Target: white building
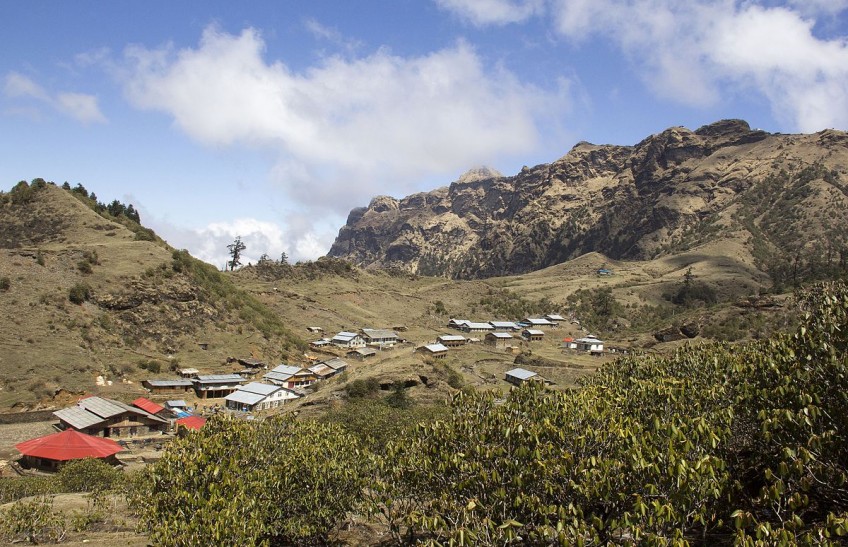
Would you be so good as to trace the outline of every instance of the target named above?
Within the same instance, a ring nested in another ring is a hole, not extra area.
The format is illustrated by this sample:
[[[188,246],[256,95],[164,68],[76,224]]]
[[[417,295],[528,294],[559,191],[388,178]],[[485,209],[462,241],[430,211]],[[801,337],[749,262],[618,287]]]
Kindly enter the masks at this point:
[[[342,331],[335,335],[330,341],[330,343],[338,347],[353,349],[358,348],[365,347],[366,343],[363,337],[357,333]]]
[[[279,407],[286,401],[295,399],[299,397],[297,394],[290,390],[281,386],[256,382],[252,382],[243,386],[225,398],[227,408],[242,411],[252,411],[265,410]]]

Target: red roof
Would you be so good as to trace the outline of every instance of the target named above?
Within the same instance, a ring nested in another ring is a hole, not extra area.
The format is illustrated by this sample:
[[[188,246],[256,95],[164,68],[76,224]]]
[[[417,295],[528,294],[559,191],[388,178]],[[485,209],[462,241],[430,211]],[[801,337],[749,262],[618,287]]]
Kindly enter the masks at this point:
[[[60,461],[65,461],[89,457],[106,458],[124,450],[118,443],[110,439],[95,437],[71,429],[22,442],[15,446],[24,455]]]
[[[183,426],[189,429],[200,429],[206,422],[206,418],[198,416],[191,416],[179,419],[175,422],[179,426]]]
[[[154,415],[166,409],[162,406],[143,397],[140,397],[132,402],[132,405],[142,409]]]

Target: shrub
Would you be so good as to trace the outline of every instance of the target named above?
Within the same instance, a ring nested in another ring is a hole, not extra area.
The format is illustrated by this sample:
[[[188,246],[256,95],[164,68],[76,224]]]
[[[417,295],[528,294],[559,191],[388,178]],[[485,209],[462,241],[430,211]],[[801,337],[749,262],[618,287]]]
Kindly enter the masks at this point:
[[[149,530],[151,543],[158,545],[326,545],[331,532],[359,500],[370,471],[368,459],[363,459],[357,440],[336,425],[279,417],[253,422],[221,417],[211,419],[202,430],[174,441],[159,461],[148,469],[133,502],[140,512],[140,524]]]
[[[84,283],[77,283],[69,289],[69,299],[72,303],[81,304],[91,298],[92,294],[90,286]]]
[[[19,501],[15,503],[5,511],[0,511],[0,535],[14,543],[21,541],[34,544],[42,542],[59,542],[64,538],[66,531],[66,524],[62,514],[53,511],[53,501],[51,496],[41,496],[29,501]]]
[[[61,485],[62,491],[67,492],[100,492],[114,488],[121,481],[122,473],[104,461],[93,458],[87,458],[80,460],[74,460],[63,465],[57,474],[57,478]]]
[[[5,292],[9,291],[11,287],[11,281],[9,277],[3,276],[5,277],[0,278],[0,291]]]
[[[87,260],[82,260],[77,263],[77,267],[80,272],[85,275],[91,274],[93,270],[91,263]]]
[[[358,379],[345,385],[345,390],[349,398],[361,398],[366,397],[378,391],[380,387],[377,379],[372,377],[367,379]]]

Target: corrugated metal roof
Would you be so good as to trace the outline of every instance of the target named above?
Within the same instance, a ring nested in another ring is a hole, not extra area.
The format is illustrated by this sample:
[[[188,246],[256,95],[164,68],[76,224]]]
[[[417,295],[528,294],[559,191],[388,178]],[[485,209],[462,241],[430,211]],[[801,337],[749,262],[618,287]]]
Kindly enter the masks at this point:
[[[301,367],[283,364],[282,364],[269,371],[273,373],[286,374],[293,375],[301,371]]]
[[[238,390],[225,397],[225,400],[245,404],[253,406],[267,397],[264,395]]]
[[[84,429],[101,423],[106,420],[82,408],[76,406],[55,411],[53,415],[76,429]]]
[[[530,335],[545,335],[545,332],[540,330],[534,329],[526,329],[524,332]]]
[[[512,339],[513,337],[510,333],[502,332],[495,332],[487,334],[487,336],[492,336],[497,338],[506,339]]]
[[[464,325],[464,327],[473,330],[490,330],[494,328],[490,323],[474,322],[469,322]]]
[[[335,370],[343,369],[348,367],[348,363],[340,358],[336,357],[325,361],[322,361],[322,363]]]
[[[191,380],[184,379],[174,380],[168,379],[163,380],[145,380],[144,382],[153,387],[191,387],[193,384]]]
[[[140,397],[132,402],[133,405],[144,410],[149,413],[155,414],[164,410],[164,407],[158,404],[143,397]]]
[[[205,384],[210,383],[226,383],[241,382],[241,377],[237,374],[215,374],[211,375],[199,375],[195,380],[196,382]]]
[[[240,387],[238,391],[243,391],[252,393],[259,394],[266,396],[278,391],[280,387],[275,385],[256,382],[252,382]]]
[[[278,373],[273,371],[265,374],[263,378],[271,381],[282,382],[286,382],[294,376],[293,374],[283,373]]]
[[[467,339],[463,336],[459,335],[442,335],[438,337],[438,340],[449,341],[464,341]]]
[[[510,328],[514,329],[519,328],[515,322],[507,321],[490,321],[489,323],[496,328]]]
[[[335,369],[332,368],[323,363],[319,363],[309,368],[310,371],[316,375],[323,377],[330,376],[336,373]]]
[[[116,403],[117,402],[94,396],[83,399],[78,402],[78,406],[104,419],[119,415],[127,411],[127,408]]]
[[[549,314],[545,317],[551,321],[563,321],[565,320],[561,315],[555,314]]]
[[[532,325],[551,325],[552,323],[551,321],[545,318],[526,318],[525,321],[526,322]]]
[[[172,408],[176,408],[178,407],[183,408],[188,406],[185,400],[168,400],[167,402],[166,400],[166,405]]]
[[[379,338],[380,339],[393,338],[395,339],[399,337],[396,332],[386,329],[371,329],[363,328],[362,331],[365,337],[373,339]]]
[[[433,353],[445,351],[448,351],[448,348],[446,346],[436,343],[438,344],[431,344],[424,346],[427,350]]]
[[[524,369],[520,368],[516,368],[506,372],[506,376],[509,376],[523,380],[526,380],[535,376],[537,376],[537,373]]]

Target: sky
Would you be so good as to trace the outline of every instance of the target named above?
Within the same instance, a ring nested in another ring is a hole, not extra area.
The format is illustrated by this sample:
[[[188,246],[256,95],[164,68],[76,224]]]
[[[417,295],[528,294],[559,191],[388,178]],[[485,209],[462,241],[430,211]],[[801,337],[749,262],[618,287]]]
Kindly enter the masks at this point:
[[[263,254],[298,261],[325,255],[352,208],[365,206],[377,195],[400,197],[448,185],[469,169],[486,164],[506,175],[563,157],[577,142],[630,145],[674,125],[694,129],[721,119],[742,118],[755,128],[784,133],[813,132],[828,128],[848,130],[848,0],[324,0],[182,1],[0,0],[0,190],[36,178],[82,185],[104,202],[118,199],[139,209],[143,223],[175,246],[222,268],[227,259],[227,246],[239,235],[246,246],[242,262],[254,262]]]

